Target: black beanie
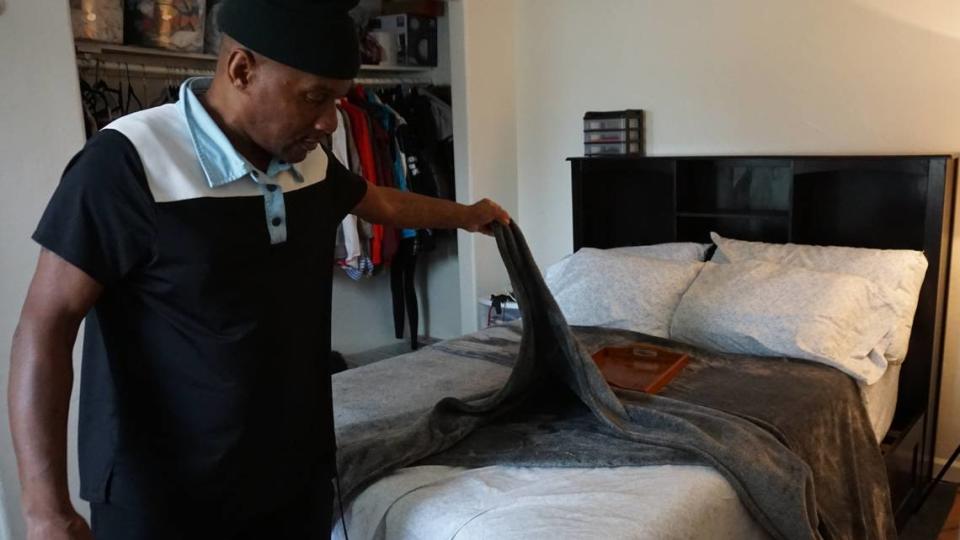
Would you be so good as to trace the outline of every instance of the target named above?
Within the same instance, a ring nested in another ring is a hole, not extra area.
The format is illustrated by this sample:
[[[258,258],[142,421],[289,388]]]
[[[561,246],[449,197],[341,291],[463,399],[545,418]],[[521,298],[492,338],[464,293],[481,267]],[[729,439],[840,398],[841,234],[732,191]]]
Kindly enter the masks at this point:
[[[340,79],[353,79],[358,74],[360,66],[359,44],[356,27],[348,12],[359,0],[224,0],[218,15],[218,23],[220,30],[244,46],[266,57],[299,70],[325,77]]]

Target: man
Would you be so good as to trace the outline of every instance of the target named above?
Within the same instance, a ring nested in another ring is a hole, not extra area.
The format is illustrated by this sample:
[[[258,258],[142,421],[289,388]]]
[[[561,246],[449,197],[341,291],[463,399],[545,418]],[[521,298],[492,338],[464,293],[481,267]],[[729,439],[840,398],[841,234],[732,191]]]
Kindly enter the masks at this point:
[[[475,232],[510,217],[489,200],[466,206],[371,185],[350,173],[317,143],[337,126],[335,100],[346,93],[359,69],[357,39],[344,2],[296,0],[226,0],[219,22],[225,35],[214,78],[185,82],[179,102],[122,118],[90,140],[68,167],[33,237],[43,246],[14,341],[9,392],[10,417],[21,482],[29,539],[88,538],[141,538],[320,538],[329,535],[335,455],[329,369],[332,255],[337,225],[349,211],[372,222],[410,228],[464,228]],[[81,378],[79,447],[82,497],[91,502],[91,528],[75,511],[68,497],[65,452],[73,344],[82,318],[87,317]]]

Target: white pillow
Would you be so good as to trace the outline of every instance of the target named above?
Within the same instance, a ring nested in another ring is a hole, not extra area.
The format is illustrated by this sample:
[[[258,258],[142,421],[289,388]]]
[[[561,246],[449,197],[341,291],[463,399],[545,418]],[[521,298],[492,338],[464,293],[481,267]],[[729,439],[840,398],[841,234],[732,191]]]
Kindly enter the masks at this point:
[[[706,253],[712,245],[689,242],[678,242],[674,243],[666,243],[638,246],[630,246],[600,250],[596,248],[582,248],[578,251],[588,250],[592,252],[602,251],[611,255],[639,256],[669,261],[684,262],[701,262],[705,260]],[[547,269],[547,278],[552,271],[555,275],[562,272],[567,262],[574,255],[568,255]]]
[[[675,262],[590,248],[584,248],[547,269],[545,280],[569,324],[593,326],[613,326],[660,337],[667,337],[673,313],[683,294],[703,266],[703,262]]]
[[[704,261],[706,253],[711,245],[689,242],[677,242],[675,243],[665,243],[649,245],[614,248],[607,250],[614,253],[619,253],[642,256],[664,260],[683,262],[687,262]]]
[[[765,356],[780,356],[817,361],[835,367],[868,384],[876,382],[886,370],[887,362],[877,347],[897,323],[897,316],[887,291],[881,286],[859,276],[815,271],[796,266],[780,265],[756,259],[726,264],[706,263],[700,274],[684,295],[673,317],[670,336],[674,339],[718,351]]]
[[[922,252],[909,250],[886,250],[829,246],[820,246],[789,244],[773,244],[726,239],[715,233],[710,234],[717,247],[713,262],[734,262],[753,259],[806,268],[812,270],[857,275],[881,285],[889,291],[898,319],[898,323],[887,338],[889,346],[882,352],[889,362],[899,363],[906,357],[912,325],[928,263]]]

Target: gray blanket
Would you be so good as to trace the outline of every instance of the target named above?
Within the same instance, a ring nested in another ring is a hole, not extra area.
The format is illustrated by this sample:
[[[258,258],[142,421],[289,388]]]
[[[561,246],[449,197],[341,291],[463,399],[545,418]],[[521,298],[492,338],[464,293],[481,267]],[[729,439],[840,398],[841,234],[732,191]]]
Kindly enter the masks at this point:
[[[373,377],[346,373],[335,380],[341,485],[348,499],[368,483],[397,468],[419,462],[473,467],[494,464],[529,466],[602,467],[630,465],[681,464],[710,465],[726,477],[756,521],[774,538],[895,538],[895,533],[884,465],[855,383],[843,373],[820,365],[796,361],[720,355],[621,330],[568,327],[534,263],[517,226],[497,228],[497,241],[524,315],[521,331],[514,327],[443,343],[403,360],[378,366]],[[651,342],[690,352],[694,360],[659,396],[612,392],[589,356],[601,347],[639,341]],[[399,374],[411,369],[421,369],[423,386],[419,391],[392,384],[391,368]]]

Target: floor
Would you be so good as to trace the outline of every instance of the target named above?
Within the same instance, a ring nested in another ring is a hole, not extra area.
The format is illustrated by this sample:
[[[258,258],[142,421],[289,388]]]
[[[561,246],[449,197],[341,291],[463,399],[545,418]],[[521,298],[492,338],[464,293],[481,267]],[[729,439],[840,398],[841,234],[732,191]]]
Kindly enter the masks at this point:
[[[951,509],[938,537],[938,540],[957,540],[960,536],[960,491],[955,496]]]
[[[915,515],[911,517],[900,535],[901,540],[960,540],[960,492],[958,492],[958,484],[943,482],[936,487],[924,505]]]

